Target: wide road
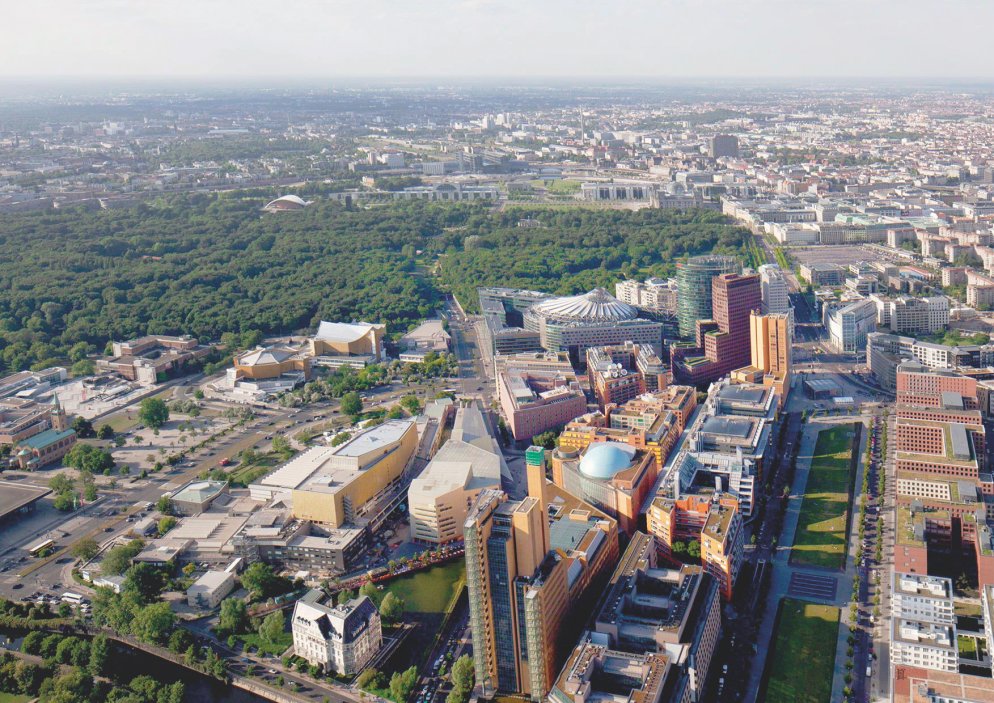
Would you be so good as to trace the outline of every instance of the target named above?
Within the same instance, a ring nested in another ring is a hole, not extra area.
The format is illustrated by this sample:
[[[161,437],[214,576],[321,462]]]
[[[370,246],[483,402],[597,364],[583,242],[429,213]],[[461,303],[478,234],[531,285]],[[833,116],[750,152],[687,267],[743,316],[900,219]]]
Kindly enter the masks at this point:
[[[39,521],[30,531],[21,530],[21,536],[12,543],[0,544],[0,565],[9,565],[6,572],[0,572],[0,596],[23,598],[35,591],[61,594],[68,583],[70,554],[64,553],[40,566],[27,553],[27,549],[44,539],[54,539],[58,548],[63,549],[84,537],[91,537],[102,543],[131,529],[126,517],[138,511],[140,505],[158,500],[164,492],[172,490],[216,467],[222,458],[235,456],[245,449],[263,450],[269,448],[272,437],[282,433],[289,438],[310,426],[322,426],[338,416],[338,400],[317,403],[302,409],[257,409],[256,417],[209,446],[191,453],[182,464],[151,474],[145,479],[134,478],[120,480],[117,489],[102,490],[98,501],[76,513],[62,515],[49,509],[26,519]],[[398,383],[380,387],[363,393],[365,408],[388,407],[397,403],[402,396],[412,392],[422,394],[430,392],[430,388],[422,385],[408,387]],[[43,486],[59,469],[51,469],[36,473],[9,472],[4,478]]]

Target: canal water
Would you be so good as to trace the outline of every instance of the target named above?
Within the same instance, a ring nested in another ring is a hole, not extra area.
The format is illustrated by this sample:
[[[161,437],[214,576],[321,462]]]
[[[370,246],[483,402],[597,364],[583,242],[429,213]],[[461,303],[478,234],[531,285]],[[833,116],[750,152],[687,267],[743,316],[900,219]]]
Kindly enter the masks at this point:
[[[176,681],[183,681],[185,688],[184,703],[197,703],[205,701],[217,701],[225,703],[269,703],[266,699],[217,680],[142,651],[115,642],[113,655],[115,672],[127,672],[126,676],[132,678],[139,675],[148,675],[163,683],[170,684]],[[0,628],[0,646],[12,649],[19,649],[24,633],[19,631],[10,631]]]

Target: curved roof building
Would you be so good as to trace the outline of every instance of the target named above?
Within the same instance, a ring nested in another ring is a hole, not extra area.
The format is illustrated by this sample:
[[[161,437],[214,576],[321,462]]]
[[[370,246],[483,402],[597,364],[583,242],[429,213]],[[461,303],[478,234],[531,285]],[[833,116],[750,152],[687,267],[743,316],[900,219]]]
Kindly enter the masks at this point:
[[[659,469],[653,452],[644,446],[635,446],[614,441],[595,441],[580,451],[562,447],[553,451],[551,459],[551,471],[553,483],[571,494],[593,505],[618,521],[618,529],[630,535],[637,529],[640,507],[654,488]]]
[[[268,212],[277,212],[299,210],[310,204],[310,202],[304,200],[296,195],[291,194],[282,196],[268,203],[263,209]]]
[[[587,293],[575,296],[554,298],[537,304],[530,310],[532,314],[564,323],[573,322],[581,323],[600,322],[608,322],[634,319],[638,317],[638,312],[634,307],[616,299],[603,288],[596,288]]]
[[[602,346],[623,343],[627,341],[651,345],[658,354],[662,341],[662,323],[640,318],[636,308],[620,301],[601,287],[584,294],[572,296],[551,298],[534,304],[523,313],[524,329],[538,333],[542,347],[548,351],[568,351],[575,366],[584,363],[586,349],[593,346]]]
[[[636,448],[611,442],[593,443],[583,455],[579,463],[579,471],[588,478],[598,480],[611,480],[619,473],[631,467],[636,453]]]

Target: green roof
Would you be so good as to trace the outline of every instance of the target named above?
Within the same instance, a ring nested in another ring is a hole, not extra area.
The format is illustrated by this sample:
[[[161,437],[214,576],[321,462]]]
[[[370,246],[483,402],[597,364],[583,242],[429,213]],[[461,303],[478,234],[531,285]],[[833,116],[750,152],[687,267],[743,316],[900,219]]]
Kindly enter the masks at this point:
[[[70,436],[76,434],[74,429],[70,429],[60,432],[52,429],[48,429],[38,434],[19,442],[17,446],[25,447],[33,449],[42,449]]]

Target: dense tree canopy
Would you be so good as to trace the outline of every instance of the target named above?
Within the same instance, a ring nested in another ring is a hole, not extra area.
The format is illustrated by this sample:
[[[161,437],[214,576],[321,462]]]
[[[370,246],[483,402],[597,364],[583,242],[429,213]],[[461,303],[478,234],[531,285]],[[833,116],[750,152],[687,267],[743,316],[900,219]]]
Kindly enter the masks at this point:
[[[131,208],[91,211],[77,209],[7,214],[0,225],[0,371],[78,362],[110,341],[148,334],[191,334],[206,339],[310,330],[319,320],[387,322],[390,332],[403,332],[435,311],[446,288],[473,310],[477,285],[519,286],[572,294],[599,285],[611,287],[620,275],[670,274],[678,257],[709,251],[740,252],[748,234],[717,212],[653,210],[637,211],[513,208],[498,213],[481,204],[390,203],[355,209],[321,198],[303,211],[264,216],[259,210],[271,194],[178,194]],[[525,218],[541,221],[542,227],[518,228],[517,222]],[[439,278],[432,275],[437,257]]]

